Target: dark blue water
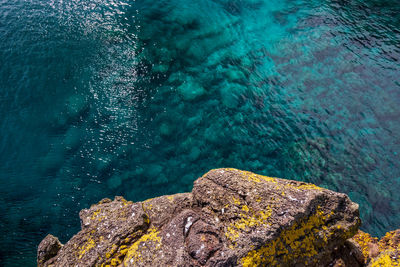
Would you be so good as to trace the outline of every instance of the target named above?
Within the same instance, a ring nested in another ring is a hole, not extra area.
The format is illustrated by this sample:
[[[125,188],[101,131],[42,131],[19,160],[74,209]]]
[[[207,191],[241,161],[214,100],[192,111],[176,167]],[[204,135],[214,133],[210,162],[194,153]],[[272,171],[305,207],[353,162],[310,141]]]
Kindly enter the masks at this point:
[[[191,190],[192,182],[212,167],[235,167],[268,175],[306,181],[347,194],[361,206],[362,228],[377,236],[400,226],[400,8],[397,0],[203,0],[199,1],[177,0],[122,0],[118,1],[102,0],[0,0],[0,263],[7,266],[35,266],[36,246],[47,233],[57,235],[63,243],[79,230],[78,211],[103,198],[121,194],[130,200],[137,201],[156,196]]]

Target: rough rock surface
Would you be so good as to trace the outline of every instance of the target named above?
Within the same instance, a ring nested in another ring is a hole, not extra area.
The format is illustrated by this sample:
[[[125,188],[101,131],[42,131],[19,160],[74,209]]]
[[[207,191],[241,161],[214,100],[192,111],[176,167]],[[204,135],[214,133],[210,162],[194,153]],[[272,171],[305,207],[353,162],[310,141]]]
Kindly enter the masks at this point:
[[[61,249],[62,245],[58,239],[52,235],[49,234],[42,240],[38,247],[37,257],[38,265],[42,265],[47,261],[53,257],[57,255],[58,251]]]
[[[44,239],[38,248],[38,262],[39,266],[173,266],[340,266],[344,264],[355,266],[364,260],[362,251],[357,244],[346,241],[356,233],[360,224],[358,205],[352,202],[346,195],[321,188],[307,183],[267,177],[234,169],[217,169],[209,172],[194,182],[193,192],[160,197],[137,203],[129,202],[118,196],[114,201],[106,199],[91,207],[80,212],[82,230],[54,253],[54,237]],[[341,257],[343,251],[347,251],[348,258]]]
[[[380,239],[372,237],[367,233],[360,231],[352,238],[348,241],[354,244],[354,248],[351,252],[357,251],[361,251],[361,258],[364,265],[372,267],[381,266],[400,266],[400,229],[386,233],[386,235]]]

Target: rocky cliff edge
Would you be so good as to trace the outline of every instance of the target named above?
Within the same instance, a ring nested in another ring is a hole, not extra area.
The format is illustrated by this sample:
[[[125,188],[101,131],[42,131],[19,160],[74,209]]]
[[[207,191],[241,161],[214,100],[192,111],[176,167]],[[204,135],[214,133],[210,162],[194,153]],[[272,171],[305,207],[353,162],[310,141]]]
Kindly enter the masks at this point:
[[[267,177],[244,171],[233,169],[217,169],[209,172],[194,182],[193,192],[160,197],[136,203],[117,197],[113,200],[105,199],[80,212],[81,230],[63,246],[56,237],[49,235],[38,246],[38,266],[367,266],[397,266],[399,258],[400,231],[393,231],[380,241],[358,230],[361,223],[357,204],[352,202],[346,195],[301,182]]]

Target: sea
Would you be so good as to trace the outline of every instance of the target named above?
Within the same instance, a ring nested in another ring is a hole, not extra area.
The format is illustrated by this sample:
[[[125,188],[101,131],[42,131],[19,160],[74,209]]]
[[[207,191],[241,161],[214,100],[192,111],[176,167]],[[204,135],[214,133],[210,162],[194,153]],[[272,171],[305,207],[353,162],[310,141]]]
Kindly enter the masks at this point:
[[[123,196],[128,200],[139,201],[162,195],[190,191],[194,180],[213,168],[229,167],[252,171],[264,175],[308,182],[346,194],[359,204],[363,230],[377,237],[400,227],[400,6],[397,0],[95,0],[0,0],[0,266],[36,266],[36,247],[49,232],[65,243],[80,229],[79,211],[106,197]]]

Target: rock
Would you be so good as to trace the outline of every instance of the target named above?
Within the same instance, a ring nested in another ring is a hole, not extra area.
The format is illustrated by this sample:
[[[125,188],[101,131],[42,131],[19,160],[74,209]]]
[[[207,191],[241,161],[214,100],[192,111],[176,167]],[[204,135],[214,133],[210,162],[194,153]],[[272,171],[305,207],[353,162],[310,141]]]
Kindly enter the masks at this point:
[[[375,252],[377,256],[372,258],[368,266],[370,267],[379,266],[400,266],[400,229],[386,233],[386,235],[380,239],[377,245],[374,249],[379,251]],[[370,255],[373,256],[375,255]]]
[[[61,167],[65,161],[63,150],[60,146],[55,146],[55,148],[51,149],[44,157],[40,158],[40,161],[39,166],[41,171],[45,173],[53,173],[51,174],[58,172]]]
[[[188,159],[193,162],[197,160],[199,157],[201,153],[201,150],[197,147],[193,147],[190,152],[188,156]]]
[[[226,70],[225,73],[227,79],[232,82],[236,82],[245,81],[246,79],[246,77],[243,72],[238,69],[234,68],[230,68]]]
[[[353,257],[350,252],[353,247],[347,240],[356,233],[360,224],[358,205],[352,202],[346,195],[301,182],[272,178],[234,169],[217,169],[209,172],[194,182],[193,192],[160,197],[137,203],[133,203],[116,196],[115,200],[105,199],[80,213],[82,230],[69,241],[49,260],[43,260],[45,266],[52,264],[56,266],[96,266],[100,265],[123,266],[326,266],[337,266],[356,262],[362,252]],[[340,256],[343,251],[348,253],[349,257]],[[39,252],[45,239],[39,246]]]
[[[74,151],[81,145],[82,141],[81,142],[82,136],[82,134],[80,129],[76,127],[70,127],[66,133],[65,136],[63,143],[67,151]]]
[[[166,73],[168,71],[169,67],[169,65],[167,64],[155,64],[152,69],[153,72],[158,73]]]
[[[84,96],[76,94],[77,95],[72,95],[66,99],[66,113],[69,117],[70,120],[75,119],[83,114],[88,108],[88,104]]]
[[[128,245],[135,241],[145,234],[149,226],[149,219],[142,209],[141,204],[129,202],[121,197],[116,197],[113,202],[109,199],[104,199],[89,209],[82,210],[80,213],[81,225],[81,231],[67,242],[59,251],[56,258],[51,263],[47,262],[44,265],[54,264],[56,266],[95,266],[103,264],[112,264],[116,262],[121,262],[123,258],[128,251],[127,249]]]
[[[107,180],[107,186],[111,189],[115,189],[122,185],[122,179],[120,175],[118,174],[117,174],[113,176]]]
[[[96,170],[100,173],[104,173],[112,167],[113,163],[113,159],[111,155],[106,155],[108,156],[97,156],[95,162]]]
[[[44,266],[44,263],[49,261],[52,258],[57,255],[62,246],[62,245],[58,239],[59,238],[57,238],[50,234],[48,234],[41,242],[38,247],[37,256],[37,260],[38,266]]]
[[[330,264],[329,266],[342,267],[358,267],[365,266],[365,264],[366,258],[365,258],[361,249],[355,241],[351,239],[347,239],[343,245],[334,249],[333,252],[330,257],[331,258],[333,259]]]
[[[144,171],[145,176],[152,180],[157,178],[162,172],[163,171],[163,167],[160,165],[153,163],[149,164],[148,164],[146,169]]]
[[[164,122],[164,123],[161,124],[160,129],[160,134],[164,136],[169,136],[171,135],[173,131],[172,132],[172,128],[170,124]]]
[[[178,92],[181,94],[182,98],[186,101],[190,101],[195,99],[205,94],[206,91],[205,90],[200,84],[196,82],[191,79],[189,79],[186,81],[181,85],[177,88]]]
[[[240,97],[244,95],[246,91],[246,87],[243,86],[239,84],[233,83],[225,83],[220,87],[219,92],[221,97],[221,101],[224,106],[228,108],[234,108],[238,106],[240,101]]]
[[[360,264],[359,266],[400,266],[400,229],[389,232],[383,237],[379,240],[367,233],[363,232],[359,230],[357,234],[350,239],[346,241],[346,244],[352,244],[350,249],[343,253],[344,254],[355,256]],[[344,265],[347,266],[354,266],[352,265]]]
[[[362,254],[361,260],[362,258],[362,263],[366,264],[369,260],[370,258],[378,256],[377,255],[375,251],[375,247],[377,246],[378,240],[377,238],[372,237],[369,234],[359,230],[357,234],[352,238],[348,241],[352,242],[361,252]]]
[[[226,238],[224,248],[220,250],[224,259],[235,258],[238,265],[249,266],[271,265],[276,266],[294,266],[299,263],[308,266],[315,266],[328,263],[328,256],[335,247],[343,244],[346,239],[354,235],[360,223],[358,212],[358,205],[350,201],[346,195],[333,192],[310,184],[261,176],[248,172],[229,169],[221,169],[210,172],[195,182],[193,190],[194,198],[211,214],[216,214],[222,228],[221,235]]]

